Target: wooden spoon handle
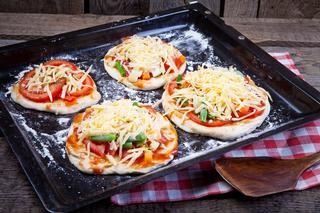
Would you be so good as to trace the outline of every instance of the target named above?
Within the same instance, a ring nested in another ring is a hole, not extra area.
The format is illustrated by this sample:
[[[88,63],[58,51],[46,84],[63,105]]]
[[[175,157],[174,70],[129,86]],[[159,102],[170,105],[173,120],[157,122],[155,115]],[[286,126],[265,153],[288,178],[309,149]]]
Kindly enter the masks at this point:
[[[316,152],[318,153],[315,153],[306,157],[300,158],[299,161],[304,163],[301,164],[303,164],[303,168],[302,169],[304,170],[310,167],[316,163],[320,161],[320,152]]]

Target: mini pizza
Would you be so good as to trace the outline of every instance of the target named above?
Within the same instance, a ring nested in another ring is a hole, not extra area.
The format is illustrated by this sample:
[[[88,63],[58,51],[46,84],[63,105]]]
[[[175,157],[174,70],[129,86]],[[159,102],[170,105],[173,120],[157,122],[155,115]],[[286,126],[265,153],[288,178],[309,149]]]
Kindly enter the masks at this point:
[[[150,106],[146,105],[126,99],[113,102],[107,102],[87,108],[85,112],[79,114],[74,118],[66,143],[66,149],[70,162],[74,165],[81,171],[86,173],[103,174],[115,174],[144,173],[166,164],[172,160],[177,152],[178,140],[176,131],[168,119]]]
[[[196,133],[224,140],[234,139],[249,133],[261,125],[270,112],[269,93],[254,83],[249,76],[245,76],[235,69],[218,67],[214,68],[207,68],[201,67],[198,71],[192,72],[187,72],[184,76],[179,75],[176,79],[168,83],[162,98],[163,107],[168,117],[179,127],[185,131],[192,133]]]
[[[42,111],[52,112],[58,114],[70,114],[97,103],[101,97],[92,78],[91,78],[89,74],[91,67],[86,72],[80,69],[73,63],[63,60],[51,60],[39,65],[26,73],[24,75],[20,80],[11,87],[11,99],[26,108]]]
[[[186,59],[173,45],[166,43],[157,37],[143,37],[134,36],[127,38],[120,44],[114,47],[108,51],[104,58],[104,65],[106,70],[111,77],[131,88],[139,90],[150,90],[162,87],[169,79],[175,78],[178,74],[182,74],[185,70],[186,66]]]

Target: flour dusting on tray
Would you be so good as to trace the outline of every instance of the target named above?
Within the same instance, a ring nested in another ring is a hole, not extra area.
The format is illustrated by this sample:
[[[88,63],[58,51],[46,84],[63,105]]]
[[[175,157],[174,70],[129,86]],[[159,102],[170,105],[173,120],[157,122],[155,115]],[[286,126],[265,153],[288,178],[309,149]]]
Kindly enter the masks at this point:
[[[183,53],[187,56],[187,60],[188,70],[192,71],[203,64],[207,66],[218,66],[222,64],[218,56],[215,55],[215,51],[212,42],[213,42],[211,38],[206,36],[197,29],[192,24],[188,29],[180,33],[175,33],[171,32],[160,34],[159,37],[167,41],[172,44],[176,47]]]
[[[30,70],[34,65],[30,64],[25,67],[21,67],[19,70],[15,69],[10,73],[12,80],[8,85],[2,85],[2,90],[5,94],[6,104],[13,118],[23,134],[31,151],[36,154],[43,164],[49,169],[51,173],[65,178],[66,182],[71,182],[75,176],[90,185],[88,179],[92,180],[92,184],[97,184],[97,180],[103,187],[103,182],[99,182],[95,177],[84,177],[70,165],[66,155],[65,146],[65,142],[68,131],[74,115],[57,116],[53,114],[25,109],[11,101],[8,91],[9,87],[28,70]],[[102,58],[109,49],[119,43],[119,39],[113,43],[108,43],[93,48],[74,51],[67,54],[63,53],[48,57],[43,60],[58,59],[66,59],[75,63],[85,69],[92,65],[92,72],[90,73],[97,85],[98,91],[103,95],[100,103],[110,100],[118,100],[124,98],[135,100],[146,103],[153,104],[158,103],[162,96],[163,88],[151,91],[139,91],[128,88],[110,77],[104,69]],[[217,56],[215,42],[211,37],[203,33],[194,25],[186,25],[185,27],[165,32],[154,33],[153,36],[158,36],[162,39],[176,46],[187,58],[187,70],[192,71],[204,63],[206,66],[231,66],[226,61]],[[172,163],[176,163],[225,146],[231,142],[225,142],[202,136],[187,133],[177,128],[179,139],[179,148],[178,155]],[[285,123],[290,116],[286,116],[283,112],[282,106],[277,106],[274,102],[272,106],[278,110],[272,110],[269,117],[260,128],[253,132],[254,136],[275,126],[280,122]],[[161,105],[156,109],[163,111]],[[64,172],[61,176],[59,172]]]
[[[38,117],[41,119],[37,120],[32,120],[27,118],[28,116],[23,113],[16,112],[14,113],[10,112],[11,116],[18,122],[17,124],[24,129],[27,134],[23,135],[29,139],[27,140],[32,142],[31,150],[34,149],[46,162],[47,166],[57,167],[58,165],[56,160],[53,154],[52,155],[52,150],[55,150],[55,152],[59,152],[61,157],[64,159],[66,158],[65,144],[65,140],[68,133],[68,123],[70,123],[70,118],[57,118],[57,122],[63,127],[66,127],[66,129],[63,129],[52,134],[45,133],[40,131],[33,126],[42,126],[45,122],[45,120],[41,120],[44,116],[40,114]]]

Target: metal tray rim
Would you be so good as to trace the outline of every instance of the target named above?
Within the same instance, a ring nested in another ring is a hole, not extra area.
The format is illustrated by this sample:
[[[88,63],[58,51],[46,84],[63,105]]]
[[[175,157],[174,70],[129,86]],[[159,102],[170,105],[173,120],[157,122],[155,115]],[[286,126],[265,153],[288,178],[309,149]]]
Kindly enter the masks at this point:
[[[23,160],[24,156],[19,155],[19,147],[15,147],[14,144],[11,144],[12,137],[23,137],[23,136],[15,125],[11,125],[14,123],[1,98],[0,110],[1,108],[1,115],[8,125],[1,124],[0,127],[21,165],[28,178],[44,206],[49,211],[70,211],[79,208],[97,201],[103,199],[106,193],[102,193],[84,201],[80,204],[76,202],[74,203],[63,204],[56,206],[54,202],[49,199],[45,199],[41,193],[37,190],[39,186],[34,185],[33,178],[30,174],[30,170],[29,166],[24,164]],[[26,42],[12,45],[0,48],[0,53],[9,49],[21,48],[25,48],[34,44],[40,45],[44,42],[51,42],[57,39],[66,38],[75,34],[79,34],[81,36],[85,36],[86,32],[94,33],[101,29],[119,27],[135,22],[143,22],[145,16],[128,19],[120,22],[115,22],[66,33]],[[230,150],[249,144],[256,140],[256,138],[248,138],[239,143],[235,143],[230,146],[221,148],[209,153],[196,157],[189,161],[181,163],[177,168],[181,169],[201,160],[207,159],[213,155],[218,156]],[[259,138],[264,138],[273,134],[292,128],[320,117],[320,109],[316,109],[312,113],[304,116],[303,118],[292,121],[278,128],[259,135]],[[173,9],[159,13],[149,15],[156,19],[163,16],[187,12],[191,10],[195,10],[200,13],[205,14],[206,8],[200,4],[197,3],[186,6]],[[155,172],[151,172],[144,176],[141,182],[142,177],[138,177],[133,180],[126,181],[133,186],[134,186],[142,182],[146,182],[151,180],[154,178],[155,174],[161,172],[161,177],[171,172],[167,171],[162,171],[162,168]],[[227,32],[229,36],[241,35],[239,32],[224,24],[224,22],[217,18],[212,14],[206,14],[207,17],[222,24],[222,28]],[[304,90],[308,95],[318,102],[320,102],[320,96],[317,98],[320,93],[308,84],[303,81],[304,86],[309,85]],[[253,52],[261,51],[262,50],[246,38],[245,43],[251,48]],[[114,194],[119,192],[122,190],[121,186],[110,189]],[[276,66],[287,69],[283,65],[273,62]],[[295,75],[285,74],[285,78],[291,78]],[[46,185],[46,190],[50,190],[50,185]],[[18,132],[18,135],[13,135],[9,133]],[[279,73],[285,73],[280,70]],[[56,199],[57,198],[51,197],[51,199]],[[229,33],[236,33],[232,35]],[[271,57],[271,56],[264,55],[271,58]],[[55,201],[59,203],[59,201],[55,200]]]

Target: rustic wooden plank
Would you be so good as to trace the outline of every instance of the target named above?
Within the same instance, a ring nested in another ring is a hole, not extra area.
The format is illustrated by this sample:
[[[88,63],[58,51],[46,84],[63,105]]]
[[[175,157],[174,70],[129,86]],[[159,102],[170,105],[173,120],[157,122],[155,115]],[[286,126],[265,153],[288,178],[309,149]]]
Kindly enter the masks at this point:
[[[22,0],[24,1],[18,0],[0,0],[0,12],[13,12],[36,13],[52,13],[75,14],[79,14],[84,12],[84,0]]]
[[[42,210],[43,212],[43,208],[36,194],[32,189],[32,187],[25,175],[11,149],[3,137],[0,137],[0,212],[32,212],[33,209],[38,212]],[[28,207],[25,209],[22,207],[24,206]]]
[[[193,1],[194,0],[150,0],[150,5],[149,12],[152,13],[161,11],[177,7],[186,5]],[[220,14],[220,6],[221,0],[198,0],[199,3],[201,3],[209,9],[215,14],[219,16]]]
[[[90,1],[89,2],[89,12],[92,13],[97,14],[118,15],[138,15],[147,14],[149,9],[149,0],[96,0],[92,0]]]
[[[320,212],[320,192],[319,188],[315,188],[298,192],[288,192],[256,199],[245,197],[237,193],[233,193],[221,196],[214,196],[199,200],[193,201],[131,205],[122,207],[112,205],[106,200],[100,202],[89,206],[80,210],[79,212],[166,212],[172,211],[177,212],[255,212],[259,211],[278,212],[301,211]],[[122,17],[96,16],[94,15],[74,16],[70,15],[49,15],[29,14],[31,15],[0,14],[0,35],[13,35],[14,38],[29,38],[36,36],[44,36],[59,33],[103,23],[111,20],[124,18]],[[3,138],[0,138],[0,212],[43,212],[43,208],[41,204],[8,145]],[[319,42],[319,20],[311,20],[295,19],[291,20],[275,19],[226,18],[226,23],[235,27],[251,39],[258,42],[269,41],[269,37],[276,33],[277,36],[271,38],[275,41],[286,41],[307,42],[307,38],[314,42]],[[292,47],[288,48],[280,47],[264,47],[265,51],[280,52],[287,51],[291,53],[298,68],[303,74],[307,82],[308,82],[320,91],[320,77],[319,62],[320,48]],[[8,43],[14,43],[15,41],[6,39],[0,40],[0,44]],[[50,26],[51,30],[47,28],[38,26]],[[288,35],[296,32],[292,38]],[[258,32],[263,30],[262,35]],[[32,28],[33,24],[37,26]],[[296,29],[294,26],[300,26]]]
[[[258,212],[318,212],[320,208],[317,202],[320,201],[319,189],[312,189],[299,192],[288,192],[281,194],[260,198],[252,198],[246,197],[237,193],[233,193],[223,196],[213,196],[209,198],[195,201],[189,201],[165,203],[159,203],[145,204],[122,206],[110,206],[106,207],[106,204],[102,202],[82,209],[78,211],[79,213],[94,212],[115,212],[119,213],[142,212],[161,212],[194,213],[194,212],[209,213],[213,212],[218,213],[233,212],[237,213]],[[314,196],[314,201],[312,200],[312,196]]]
[[[250,212],[264,212],[266,208],[269,212],[303,212],[307,209],[310,212],[320,212],[320,192],[319,188],[314,188],[297,192],[289,192],[258,198],[249,198],[234,192],[224,195],[206,197],[205,199],[190,201],[162,203],[142,204],[123,206],[116,206],[111,204],[107,199],[78,210],[77,212],[93,212],[98,213],[102,212],[119,213],[121,212],[126,213],[135,212],[139,213],[150,212],[182,212],[186,213],[197,212]],[[41,203],[24,174],[16,158],[4,138],[0,137],[0,212],[45,212]],[[304,56],[307,51],[307,55],[312,53],[307,49],[295,50]],[[272,50],[278,51],[278,49],[273,48]],[[303,61],[301,61],[304,67]],[[285,202],[289,200],[291,202]]]
[[[193,201],[131,205],[122,207],[112,205],[105,200],[82,209],[78,212],[168,212],[172,211],[177,212],[255,212],[259,211],[278,212],[301,211],[320,212],[320,192],[319,188],[315,188],[298,192],[288,192],[256,199],[248,198],[236,193],[233,193],[221,196],[214,196],[199,200]],[[104,23],[111,20],[117,20],[123,18],[123,16],[114,17],[89,15],[80,16],[64,15],[49,15],[29,14],[25,15],[7,14],[0,14],[0,35],[13,36],[13,38],[30,38],[36,36],[45,36]],[[8,145],[3,138],[0,138],[0,212],[43,212],[43,208],[41,204]],[[291,20],[275,19],[225,18],[226,22],[239,30],[251,39],[257,42],[270,41],[275,41],[312,42],[319,42],[319,20],[311,20],[295,19]],[[320,48],[292,47],[288,48],[280,47],[264,47],[265,51],[280,52],[287,51],[291,53],[298,68],[303,74],[307,82],[320,90],[320,77],[319,62]],[[14,43],[18,40],[0,40],[0,45],[7,43]],[[51,29],[38,26],[50,26]]]
[[[273,18],[320,18],[320,1],[318,0],[280,0],[282,1],[274,0],[260,0],[260,7],[258,17]]]
[[[294,61],[297,67],[304,77],[306,82],[307,82],[320,91],[320,66],[319,62],[320,56],[320,47],[309,48],[303,47],[263,47],[264,50],[268,52],[282,52],[287,51],[291,54]]]
[[[259,0],[225,0],[224,11],[223,17],[257,17],[258,8]]]
[[[66,15],[58,14],[60,15],[46,14],[28,14],[6,13],[0,13],[0,35],[6,35],[43,36],[47,36],[56,34],[75,30],[107,23],[133,17],[134,16],[99,16],[91,14],[81,15]]]
[[[198,0],[199,3],[201,3],[214,13],[215,15],[219,16],[220,14],[220,12],[221,0]],[[192,2],[192,0],[187,0],[190,2]]]
[[[320,19],[265,19],[261,18],[257,19],[251,18],[224,18],[225,22],[239,31],[247,37],[255,42],[276,41],[294,42],[319,43],[320,39],[320,34],[317,32],[320,32]]]
[[[149,13],[152,13],[161,11],[177,7],[182,6],[184,6],[186,4],[184,0],[171,0],[173,1],[167,0],[150,0]]]
[[[0,39],[11,40],[23,40],[30,39],[30,36],[47,36],[74,30],[93,26],[131,17],[133,16],[99,16],[90,14],[80,15],[73,15],[31,14],[0,13]],[[226,23],[234,27],[255,42],[266,42],[267,45],[272,45],[267,42],[297,42],[313,45],[320,42],[320,19],[269,19],[261,18],[257,19],[253,18],[224,18]],[[51,26],[49,27],[38,27],[40,26]],[[275,45],[280,45],[279,43]]]

